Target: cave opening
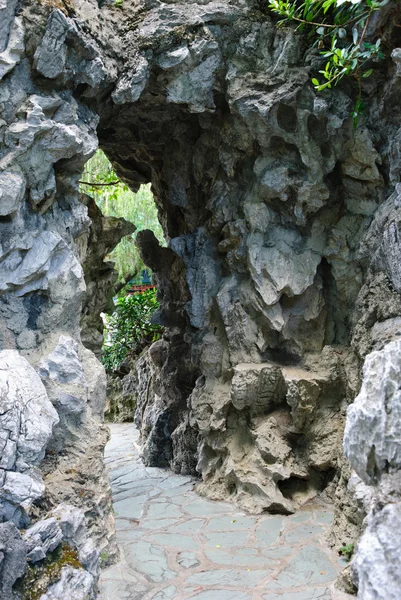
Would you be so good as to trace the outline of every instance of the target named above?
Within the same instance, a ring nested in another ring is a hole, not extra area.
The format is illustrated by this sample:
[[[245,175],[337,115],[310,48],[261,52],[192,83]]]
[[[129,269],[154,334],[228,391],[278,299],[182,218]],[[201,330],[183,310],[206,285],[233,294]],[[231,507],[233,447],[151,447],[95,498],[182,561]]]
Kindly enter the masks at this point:
[[[159,221],[158,212],[154,199],[150,184],[142,183],[136,192],[131,191],[127,184],[120,180],[116,174],[111,163],[103,151],[99,149],[91,159],[86,163],[80,183],[81,192],[90,195],[105,217],[123,218],[134,225],[135,231],[122,238],[111,252],[106,256],[106,260],[114,262],[117,273],[117,284],[134,284],[139,280],[145,267],[135,242],[138,232],[145,229],[152,230],[162,247],[166,245],[165,236]],[[147,276],[151,282],[151,272]]]
[[[103,338],[101,347],[96,348],[98,356],[105,368],[108,382],[105,415],[106,421],[121,422],[133,421],[136,406],[135,393],[123,393],[122,379],[134,368],[135,362],[146,349],[162,336],[163,328],[154,321],[154,313],[158,308],[156,284],[151,268],[144,263],[140,250],[136,242],[139,232],[146,230],[153,233],[160,246],[165,248],[166,242],[160,222],[150,183],[142,183],[135,192],[118,177],[105,153],[99,148],[86,164],[80,180],[80,199],[87,207],[93,220],[96,213],[99,226],[99,237],[107,236],[107,232],[115,231],[115,237],[111,236],[103,248],[103,269],[109,273],[109,289],[105,288],[105,301],[100,316],[103,323]],[[95,244],[99,239],[92,239],[90,244]],[[84,312],[83,323],[89,315]],[[100,335],[100,319],[98,321]],[[85,325],[83,331],[85,340]]]

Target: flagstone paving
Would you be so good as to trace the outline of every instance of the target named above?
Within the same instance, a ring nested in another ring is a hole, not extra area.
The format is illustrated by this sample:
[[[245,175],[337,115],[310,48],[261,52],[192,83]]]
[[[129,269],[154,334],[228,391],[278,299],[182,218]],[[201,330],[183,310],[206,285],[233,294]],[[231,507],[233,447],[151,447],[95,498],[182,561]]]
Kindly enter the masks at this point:
[[[146,467],[140,461],[138,449],[138,433],[133,424],[110,425],[111,439],[106,448],[105,458],[109,471],[113,493],[117,537],[121,558],[120,562],[104,570],[100,580],[100,600],[342,600],[350,597],[335,590],[333,583],[344,562],[326,545],[325,540],[333,515],[332,507],[319,502],[307,506],[295,515],[248,515],[227,503],[207,501],[193,491],[194,483],[191,478],[176,475],[166,470]]]

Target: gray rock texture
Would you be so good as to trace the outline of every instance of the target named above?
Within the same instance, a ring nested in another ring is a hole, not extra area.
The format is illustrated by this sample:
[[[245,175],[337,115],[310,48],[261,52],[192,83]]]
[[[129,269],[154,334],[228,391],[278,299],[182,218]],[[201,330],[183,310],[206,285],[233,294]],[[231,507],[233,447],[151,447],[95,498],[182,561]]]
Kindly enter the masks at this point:
[[[30,562],[34,563],[45,558],[47,553],[55,550],[60,544],[63,538],[63,533],[55,518],[50,518],[39,521],[27,529],[24,535],[24,540],[27,546],[28,555],[27,557]]]
[[[60,529],[63,541],[78,552],[78,558],[83,567],[92,575],[97,578],[99,574],[100,562],[100,552],[96,546],[93,539],[89,537],[85,522],[85,515],[84,511],[68,504],[59,504],[50,514],[50,520],[54,520]]]
[[[353,468],[366,484],[373,484],[378,482],[383,474],[396,472],[401,470],[401,447],[399,443],[401,436],[401,341],[397,340],[386,345],[382,350],[373,352],[366,357],[363,372],[363,380],[361,390],[354,403],[348,408],[346,425],[344,437],[344,446],[345,454]]]
[[[26,570],[26,562],[27,552],[26,547],[20,533],[17,528],[13,523],[0,523],[0,600],[10,600],[12,597],[12,588],[17,579],[23,576]]]
[[[58,582],[49,586],[47,592],[41,596],[40,600],[93,600],[96,596],[96,584],[94,578],[86,571],[81,569],[77,569],[67,566],[62,569],[60,578]]]
[[[0,521],[12,521],[18,526],[24,526],[30,521],[27,514],[33,502],[43,495],[45,488],[40,472],[36,468],[44,457],[47,445],[52,436],[53,426],[59,421],[57,413],[50,401],[39,376],[27,360],[14,350],[1,350],[0,355],[0,442],[1,446],[0,471],[1,486],[0,491]]]
[[[105,414],[105,420],[109,422],[119,423],[128,422],[133,422],[136,409],[138,393],[138,385],[137,370],[141,361],[130,361],[129,366],[129,373],[121,378],[114,374],[107,374],[107,390]]]
[[[267,511],[291,513],[322,490],[338,498],[332,539],[336,545],[349,530],[357,537],[370,506],[343,458],[341,443],[347,405],[359,394],[364,358],[373,351],[384,352],[398,338],[401,312],[400,227],[400,53],[392,3],[378,21],[390,53],[362,88],[368,111],[355,130],[352,125],[353,89],[347,84],[317,95],[309,79],[321,66],[320,57],[293,28],[277,28],[264,3],[257,0],[123,0],[123,6],[92,0],[0,1],[0,349],[25,358],[41,377],[58,425],[34,449],[9,436],[9,426],[1,420],[0,439],[3,446],[1,478],[1,517],[23,524],[28,509],[36,521],[65,501],[84,511],[88,532],[100,549],[114,554],[110,490],[101,454],[108,435],[102,423],[106,385],[104,373],[93,352],[99,354],[101,326],[99,316],[113,294],[111,265],[102,265],[105,254],[129,228],[123,223],[104,220],[77,188],[84,165],[99,144],[111,160],[119,177],[134,190],[150,180],[169,247],[160,248],[152,232],[141,232],[137,239],[145,262],[154,271],[161,308],[155,318],[166,328],[163,339],[142,358],[130,382],[137,399],[136,423],[140,426],[145,464],[171,467],[177,474],[199,473],[199,492],[213,498],[228,499],[253,512]],[[396,412],[398,396],[382,359],[376,361],[389,385],[374,410],[375,454],[367,456],[369,439],[352,449],[362,423],[361,398],[367,400],[365,383],[346,428],[351,465],[378,498],[377,482],[387,482],[379,506],[400,502],[397,484],[399,445],[397,425],[386,421],[386,408]],[[69,594],[92,594],[89,578],[66,571],[61,582]],[[388,563],[398,560],[392,543]],[[48,432],[49,417],[43,416],[43,431]],[[367,526],[379,536],[379,525]]]
[[[385,345],[381,350],[377,350],[367,355],[363,369],[363,378],[361,390],[355,401],[348,409],[344,440],[344,449],[351,466],[361,479],[355,486],[354,494],[359,497],[368,515],[365,521],[366,528],[358,544],[357,551],[351,566],[351,573],[354,581],[358,588],[358,597],[368,600],[398,598],[401,585],[401,576],[397,566],[401,559],[401,544],[396,531],[400,528],[401,508],[400,498],[401,468],[399,441],[401,437],[399,432],[400,410],[400,357],[401,345],[398,339]]]
[[[398,568],[401,558],[401,544],[397,533],[401,525],[401,503],[392,503],[375,513],[368,514],[367,527],[358,545],[358,551],[352,563],[352,569],[355,582],[358,586],[358,597],[367,600],[379,599],[396,600],[399,596],[401,581],[400,573]]]

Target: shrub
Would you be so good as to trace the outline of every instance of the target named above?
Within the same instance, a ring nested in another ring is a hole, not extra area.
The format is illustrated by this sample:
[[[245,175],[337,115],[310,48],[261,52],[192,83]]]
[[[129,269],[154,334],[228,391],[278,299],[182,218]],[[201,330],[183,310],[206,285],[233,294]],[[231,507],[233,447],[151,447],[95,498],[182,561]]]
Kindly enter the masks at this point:
[[[349,77],[358,83],[358,95],[352,115],[356,127],[358,120],[358,116],[364,113],[364,105],[361,98],[362,90],[361,84],[362,78],[370,77],[375,62],[383,59],[384,55],[381,51],[381,42],[380,38],[368,42],[369,25],[374,14],[387,4],[388,0],[269,0],[269,9],[282,18],[277,25],[283,25],[289,22],[296,22],[298,31],[306,29],[313,46],[317,46],[321,51],[320,53],[325,60],[325,67],[318,72],[322,76],[312,78],[312,83],[318,92],[336,85],[345,77]]]
[[[347,545],[344,544],[339,550],[338,553],[342,556],[348,561],[350,561],[354,553],[355,547],[354,548],[354,543],[351,543]]]
[[[102,361],[107,371],[116,371],[124,360],[130,355],[138,355],[146,346],[161,338],[162,328],[158,325],[151,323],[151,319],[158,306],[155,290],[148,290],[144,292],[117,298],[115,310],[111,315],[105,317],[105,336]]]

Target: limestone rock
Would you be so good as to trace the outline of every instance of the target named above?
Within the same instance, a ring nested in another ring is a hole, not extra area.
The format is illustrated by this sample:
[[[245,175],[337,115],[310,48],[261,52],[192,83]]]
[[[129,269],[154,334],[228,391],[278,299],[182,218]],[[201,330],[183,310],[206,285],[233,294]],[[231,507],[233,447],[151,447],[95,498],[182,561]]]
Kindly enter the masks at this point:
[[[94,540],[88,536],[88,532],[85,523],[85,515],[83,511],[71,505],[61,504],[50,513],[51,519],[55,519],[62,533],[63,540],[70,546],[78,551],[79,560],[88,572],[92,574],[95,579],[98,577],[100,569],[100,553],[95,544]]]
[[[326,350],[326,362],[322,362],[321,369],[281,366],[276,363],[240,364],[235,367],[231,385],[211,385],[200,380],[191,397],[191,423],[198,428],[202,435],[202,443],[198,448],[198,470],[202,472],[203,482],[197,486],[200,492],[216,499],[228,498],[254,513],[265,510],[288,513],[312,498],[328,484],[326,479],[337,463],[338,449],[341,442],[341,428],[333,427],[333,423],[323,424],[326,415],[334,416],[329,407],[332,387],[336,377],[335,361]],[[340,417],[337,413],[335,422],[340,422]],[[310,438],[305,444],[306,433]],[[302,454],[298,447],[303,447]]]
[[[2,275],[0,279],[0,291],[5,292],[13,290],[19,297],[33,291],[47,291],[52,280],[64,281],[70,277],[78,290],[84,291],[81,284],[82,278],[82,269],[76,258],[72,256],[61,237],[51,232],[42,232],[31,236],[27,236],[24,241],[18,240],[4,251],[0,259],[2,266]]]
[[[5,216],[13,213],[18,209],[21,202],[24,197],[25,191],[25,180],[20,174],[7,171],[0,174],[0,216]]]
[[[38,366],[40,375],[47,389],[48,394],[59,415],[59,421],[52,440],[52,445],[61,449],[67,444],[77,439],[77,433],[83,426],[87,410],[88,386],[80,359],[78,355],[78,343],[71,338],[61,335],[58,345],[47,357],[42,359]]]
[[[149,75],[149,63],[143,55],[138,58],[138,63],[135,67],[133,74],[127,75],[121,78],[117,83],[115,91],[113,93],[113,101],[117,104],[121,104],[133,102],[138,100],[146,85]]]
[[[63,533],[55,518],[50,518],[38,522],[28,528],[24,534],[23,538],[27,546],[28,560],[32,563],[34,563],[45,558],[46,554],[55,550],[61,542],[63,538]]]
[[[279,406],[285,400],[285,387],[283,375],[281,369],[275,365],[262,364],[253,366],[244,364],[244,365],[239,364],[235,368],[231,391],[231,398],[233,406],[238,410],[242,410],[248,408],[253,416],[260,414],[267,414],[272,411],[275,406]]]
[[[134,418],[137,397],[136,384],[136,379],[134,373],[130,373],[122,379],[118,377],[108,374],[107,377],[107,391],[105,415],[105,420],[109,422],[119,423],[120,422],[132,422]]]
[[[87,36],[84,31],[80,30],[79,24],[74,20],[66,16],[63,11],[56,8],[51,13],[47,22],[45,33],[35,52],[34,59],[34,67],[40,74],[49,79],[55,79],[59,77],[64,80],[74,79],[76,84],[84,83],[94,87],[108,83],[109,78],[115,76],[114,60],[109,62],[109,68],[106,68],[96,43],[91,36]]]
[[[26,560],[27,552],[25,544],[18,529],[11,523],[0,523],[0,600],[10,600],[13,596],[12,588],[17,579],[23,576],[26,570]]]
[[[0,399],[1,403],[0,438],[2,447],[1,464],[3,478],[0,494],[0,513],[2,520],[6,518],[12,520],[17,524],[23,524],[26,517],[24,515],[34,501],[42,495],[44,487],[39,473],[32,470],[44,458],[46,447],[52,435],[54,425],[58,424],[58,416],[49,399],[38,375],[25,358],[16,351],[3,349],[0,353]]]
[[[6,48],[0,52],[0,80],[15,67],[15,65],[19,63],[25,50],[24,41],[24,28],[22,20],[19,18],[15,18],[11,26],[11,28],[8,34],[8,42]],[[7,25],[7,21],[2,24],[2,33],[6,33],[3,29],[5,29],[4,25]],[[7,35],[5,35],[3,39],[7,39]],[[8,5],[13,4],[10,1]]]
[[[399,596],[399,591],[401,587],[401,577],[399,567],[401,556],[401,545],[398,533],[401,526],[401,503],[389,504],[377,512],[368,516],[367,527],[359,542],[356,556],[353,560],[351,566],[353,578],[358,588],[358,597],[362,600],[396,600]]]
[[[398,442],[401,435],[400,423],[401,419],[401,396],[399,390],[400,384],[399,377],[401,362],[401,341],[394,341],[386,345],[382,350],[373,352],[366,357],[364,366],[362,387],[360,393],[348,410],[346,427],[344,437],[344,451],[353,468],[364,481],[369,484],[375,483],[380,480],[382,474],[401,469],[401,448]]]
[[[46,458],[43,467],[47,472],[46,485],[50,507],[64,506],[66,500],[74,506],[72,520],[66,519],[67,529],[75,529],[72,534],[63,531],[65,539],[80,537],[85,520],[89,535],[97,543],[99,551],[107,551],[111,558],[116,551],[115,547],[113,518],[111,512],[111,496],[109,483],[103,462],[103,447],[108,438],[108,432],[102,424],[105,403],[106,379],[104,369],[92,352],[70,337],[61,335],[55,343],[52,350],[39,361],[38,369],[50,397],[60,414],[60,421],[54,432],[50,447],[52,451]],[[63,529],[63,517],[61,527]]]
[[[61,504],[56,507],[51,513],[52,518],[56,519],[62,532],[63,539],[68,543],[74,547],[80,546],[84,544],[86,539],[85,524],[85,519],[83,511],[71,505]]]
[[[45,594],[40,597],[40,600],[93,600],[96,596],[96,584],[94,578],[86,571],[82,569],[77,569],[67,566],[62,568],[60,580],[49,587]]]
[[[1,434],[2,517],[25,523],[28,504],[38,518],[66,500],[84,511],[90,535],[100,550],[113,547],[111,496],[101,454],[108,434],[102,424],[105,390],[105,373],[81,341],[98,354],[101,341],[100,311],[106,307],[113,278],[112,266],[101,264],[115,228],[121,233],[124,224],[103,220],[77,190],[84,165],[100,143],[120,178],[134,190],[150,180],[168,245],[161,248],[152,232],[141,231],[137,238],[145,263],[153,270],[160,303],[155,319],[165,327],[163,341],[138,364],[128,384],[138,400],[136,414],[146,463],[200,474],[202,493],[228,498],[245,508],[289,512],[339,479],[338,503],[356,535],[363,510],[347,505],[349,473],[340,455],[346,405],[356,397],[361,381],[360,365],[373,349],[384,353],[373,361],[388,384],[369,376],[350,414],[345,444],[352,463],[367,483],[391,479],[382,495],[374,484],[371,509],[399,502],[397,405],[397,351],[384,365],[388,344],[396,343],[401,306],[399,184],[400,172],[400,49],[362,85],[368,108],[362,124],[355,130],[349,125],[353,102],[348,86],[317,94],[310,84],[310,72],[318,68],[315,52],[305,52],[304,38],[290,29],[277,28],[260,3],[249,0],[124,1],[123,11],[110,2],[0,1],[0,157],[1,185],[7,188],[0,201],[0,348],[22,353],[33,367],[43,371],[48,396],[60,412],[60,427],[41,463],[48,435],[38,435],[44,444],[28,451],[40,465],[40,473],[26,461],[14,438]],[[375,22],[390,42],[397,39],[390,5]],[[379,403],[365,412],[372,429],[364,434],[362,399],[368,399],[368,382],[378,393]],[[47,485],[44,500],[32,506],[32,498],[43,494],[43,474]]]

